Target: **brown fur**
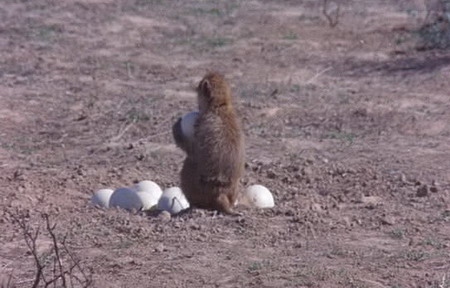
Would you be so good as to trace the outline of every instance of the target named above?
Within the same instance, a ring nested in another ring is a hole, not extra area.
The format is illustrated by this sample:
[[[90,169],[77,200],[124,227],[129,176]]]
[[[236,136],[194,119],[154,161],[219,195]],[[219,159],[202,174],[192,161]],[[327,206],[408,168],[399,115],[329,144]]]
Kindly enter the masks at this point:
[[[230,214],[235,214],[232,209],[238,195],[239,182],[244,170],[244,141],[240,123],[233,107],[230,87],[222,75],[215,73],[208,73],[200,82],[197,89],[198,97],[198,103],[200,115],[195,125],[193,145],[179,145],[187,154],[181,173],[181,187],[191,205],[195,207],[216,210]]]

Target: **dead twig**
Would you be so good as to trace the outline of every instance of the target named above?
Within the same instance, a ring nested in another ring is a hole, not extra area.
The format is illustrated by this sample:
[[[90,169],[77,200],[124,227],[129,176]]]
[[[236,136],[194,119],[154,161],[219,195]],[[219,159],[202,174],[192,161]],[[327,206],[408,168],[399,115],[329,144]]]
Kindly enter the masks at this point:
[[[92,276],[92,270],[87,273],[80,264],[80,262],[70,250],[66,244],[67,235],[64,236],[62,240],[58,240],[57,234],[55,233],[57,225],[51,223],[49,215],[45,213],[41,214],[45,222],[45,229],[52,241],[52,246],[48,256],[42,259],[44,254],[39,254],[37,247],[37,239],[42,233],[39,225],[35,230],[29,225],[28,214],[18,210],[14,213],[9,213],[14,222],[18,225],[21,230],[27,247],[33,258],[36,268],[35,278],[29,281],[33,281],[33,288],[42,287],[49,287],[49,286],[66,288],[81,287],[85,288],[92,287],[93,283]],[[48,270],[44,260],[49,256],[53,256],[53,269]],[[52,276],[47,281],[46,272]],[[74,280],[80,284],[75,286]],[[67,259],[65,264],[63,259]]]
[[[330,26],[331,27],[335,27],[339,23],[340,11],[340,4],[339,2],[331,1],[332,2],[336,5],[336,9],[334,11],[334,17],[330,12],[328,8],[329,0],[323,0],[322,5],[322,12],[325,17],[327,20]]]
[[[84,285],[81,287],[91,287],[89,286],[93,283],[92,276],[92,272],[91,270],[89,276],[82,267],[79,260],[75,258],[75,256],[66,245],[65,240],[65,238],[62,242],[62,246],[72,262],[73,262],[73,266],[71,270],[75,268],[77,268],[82,275],[84,279],[84,281],[80,280],[78,277],[73,274],[75,273],[70,273],[71,277],[71,283],[72,281],[72,277],[78,281],[78,283]]]
[[[26,244],[30,253],[32,254],[36,268],[36,272],[33,283],[32,287],[37,288],[43,277],[43,271],[45,266],[46,265],[42,264],[37,251],[36,242],[40,232],[40,227],[37,227],[33,234],[32,229],[29,225],[25,217],[24,213],[16,212],[18,213],[10,213],[11,218],[15,221],[21,230]]]
[[[328,67],[320,71],[315,75],[309,79],[309,80],[304,83],[306,84],[310,84],[319,77],[328,71],[332,69],[331,65],[330,67]]]
[[[64,275],[64,271],[62,262],[62,258],[60,254],[58,243],[54,231],[56,227],[56,224],[51,225],[50,223],[48,214],[44,214],[42,215],[45,221],[46,225],[47,232],[48,232],[52,240],[54,252],[55,254],[55,262],[57,262],[59,271],[59,274],[53,274],[59,276],[54,279],[55,281],[59,278],[61,278],[63,287],[67,287],[66,280]]]
[[[127,131],[128,130],[133,126],[135,122],[132,122],[128,124],[120,130],[118,134],[112,138],[111,138],[110,142],[114,143],[115,142],[116,142],[122,138],[123,136]]]

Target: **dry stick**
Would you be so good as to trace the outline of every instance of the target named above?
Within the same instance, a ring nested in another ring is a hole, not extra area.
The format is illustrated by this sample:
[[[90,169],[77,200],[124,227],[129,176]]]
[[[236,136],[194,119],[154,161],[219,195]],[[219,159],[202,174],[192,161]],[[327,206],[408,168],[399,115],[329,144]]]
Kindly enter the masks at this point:
[[[141,142],[142,141],[146,140],[150,138],[153,138],[161,136],[172,133],[171,131],[166,131],[164,132],[156,133],[139,139],[133,142],[133,144],[136,144]]]
[[[128,77],[128,79],[132,79],[133,78],[132,75],[130,64],[127,60],[126,64],[126,68]]]
[[[27,283],[32,282],[34,281],[34,277],[33,279],[27,279],[19,281],[18,281],[14,284],[23,284]]]
[[[325,0],[323,1],[322,12],[327,19],[329,23],[330,27],[334,27],[338,24],[340,11],[340,5],[341,4],[337,3],[337,7],[335,19],[332,18],[330,14],[328,14],[327,9],[328,0]]]
[[[57,262],[55,258],[53,258],[53,276],[57,275],[56,274],[56,262]],[[56,288],[56,283],[58,282],[54,281],[53,283],[53,287]]]
[[[90,276],[88,277],[85,272],[82,268],[78,261],[70,251],[67,247],[65,243],[65,238],[64,241],[62,243],[64,249],[66,253],[67,253],[74,264],[74,266],[75,268],[76,266],[83,276],[85,280],[85,286],[82,287],[89,287],[91,283],[92,285],[92,280]],[[71,274],[71,277],[72,276],[81,284],[83,283],[79,278],[74,275]]]
[[[118,135],[117,135],[110,140],[110,142],[115,142],[119,140],[119,139],[123,137],[123,136],[126,132],[128,130],[134,125],[134,122],[131,122],[122,129],[120,130],[122,131],[119,131]]]
[[[442,284],[439,285],[439,288],[445,288],[446,280],[446,274],[444,274],[442,280]]]
[[[36,240],[38,236],[39,231],[39,227],[38,227],[34,236],[26,230],[28,228],[24,226],[22,229],[24,229],[25,237],[29,237],[24,239],[26,240],[25,241],[32,254],[35,261],[36,266],[37,270],[34,283],[33,284],[32,288],[37,288],[40,282],[42,274],[43,267],[38,257],[36,250]]]
[[[10,287],[14,287],[11,285],[12,279],[12,273],[11,273],[8,278],[7,285],[6,287],[9,288]]]
[[[313,82],[316,79],[322,75],[326,72],[332,69],[331,65],[330,67],[328,67],[320,71],[315,75],[307,81],[306,80],[305,84],[309,84]]]
[[[73,280],[74,276],[72,271],[74,271],[72,270],[76,267],[75,263],[74,266],[73,264],[69,270],[70,271],[69,276],[70,276],[69,279],[71,287],[74,287],[74,283]]]
[[[56,237],[54,233],[54,229],[56,228],[56,224],[52,225],[51,227],[48,215],[49,214],[43,214],[43,216],[46,222],[46,227],[52,239],[55,253],[57,262],[58,264],[60,276],[59,274],[55,279],[55,280],[61,277],[63,287],[67,287],[66,282],[65,276],[64,275],[64,271],[59,250],[58,243]]]
[[[23,233],[25,242],[30,252],[33,256],[37,271],[34,279],[28,280],[26,282],[34,281],[32,288],[37,288],[42,280],[45,283],[43,287],[47,287],[53,284],[55,288],[60,277],[62,280],[62,287],[66,288],[69,287],[66,281],[66,274],[78,281],[84,288],[91,287],[92,283],[92,275],[87,275],[73,255],[66,246],[66,235],[63,239],[62,243],[64,250],[69,256],[73,263],[69,269],[65,270],[61,260],[62,260],[60,252],[60,248],[54,231],[57,224],[51,225],[48,214],[42,214],[42,215],[46,222],[46,228],[52,239],[53,245],[53,250],[55,254],[53,273],[53,278],[47,281],[43,271],[46,265],[42,263],[39,259],[36,242],[40,232],[40,227],[38,227],[34,233],[30,232],[31,230],[25,219],[24,215],[17,211],[17,215],[10,213],[13,220],[17,222]],[[73,274],[75,268],[79,269],[84,278],[84,281]],[[56,271],[56,263],[58,264],[59,274]],[[71,287],[73,287],[73,280],[70,278]],[[21,283],[26,283],[22,281]]]
[[[33,283],[32,288],[37,288],[43,276],[43,269],[44,267],[41,263],[37,254],[36,244],[36,240],[38,236],[40,228],[39,227],[36,229],[36,233],[32,234],[29,230],[29,228],[26,223],[23,215],[21,214],[17,216],[11,213],[11,217],[17,222],[23,233],[24,239],[27,246],[29,250],[33,256],[37,271]]]

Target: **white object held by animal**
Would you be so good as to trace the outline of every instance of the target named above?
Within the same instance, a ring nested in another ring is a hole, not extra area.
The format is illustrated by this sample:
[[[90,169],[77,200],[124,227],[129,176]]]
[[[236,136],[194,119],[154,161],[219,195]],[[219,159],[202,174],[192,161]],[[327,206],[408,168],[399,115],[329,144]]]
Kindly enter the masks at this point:
[[[190,141],[192,141],[194,137],[194,127],[197,120],[199,116],[199,112],[191,112],[184,115],[181,120],[181,129],[184,136]]]

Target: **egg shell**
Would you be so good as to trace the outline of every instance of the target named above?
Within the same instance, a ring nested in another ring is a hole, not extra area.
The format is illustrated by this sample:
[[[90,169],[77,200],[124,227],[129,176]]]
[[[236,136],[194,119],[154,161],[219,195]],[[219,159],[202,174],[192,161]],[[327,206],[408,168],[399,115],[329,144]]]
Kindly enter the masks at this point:
[[[183,134],[187,139],[192,140],[194,137],[194,127],[195,123],[199,116],[199,112],[191,112],[186,114],[182,117],[181,124],[181,129]]]
[[[97,191],[94,194],[91,199],[91,203],[92,205],[101,207],[105,208],[109,208],[109,204],[112,193],[113,195],[114,190],[110,189],[101,189]]]
[[[190,207],[190,205],[182,191],[179,187],[172,187],[165,190],[164,191],[158,203],[158,209],[160,210],[167,211],[172,214],[176,214]]]
[[[248,201],[250,205],[255,207],[262,208],[270,208],[275,206],[274,199],[272,194],[269,189],[268,189],[262,185],[250,185],[244,192],[244,196]]]
[[[110,208],[117,207],[128,210],[139,210],[142,208],[143,204],[140,198],[135,190],[126,187],[122,187],[115,190],[112,194],[110,199],[109,206]]]
[[[144,180],[134,185],[132,188],[137,194],[140,199],[142,203],[142,210],[148,210],[157,205],[160,198],[163,192],[159,185],[152,181],[146,180]]]

